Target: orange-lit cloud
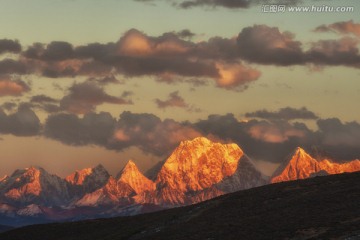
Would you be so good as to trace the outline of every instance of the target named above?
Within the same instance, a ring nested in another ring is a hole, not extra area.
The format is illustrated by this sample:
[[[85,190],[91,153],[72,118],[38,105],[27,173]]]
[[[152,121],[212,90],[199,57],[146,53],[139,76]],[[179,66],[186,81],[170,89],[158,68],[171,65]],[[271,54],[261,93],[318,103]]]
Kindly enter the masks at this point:
[[[252,68],[246,67],[240,64],[229,64],[222,62],[217,62],[216,66],[219,72],[219,76],[216,80],[218,86],[223,88],[232,89],[239,87],[239,86],[242,87],[251,82],[256,80],[261,76],[260,72]]]
[[[24,82],[20,80],[11,80],[10,77],[6,76],[2,76],[1,78],[0,76],[0,96],[19,96],[26,92],[30,91],[30,87]]]
[[[360,63],[359,44],[358,39],[348,37],[336,40],[323,40],[312,43],[309,49],[303,49],[303,42],[296,40],[295,35],[287,31],[283,31],[278,28],[265,25],[255,25],[243,28],[237,37],[225,38],[216,36],[202,42],[195,42],[190,39],[195,34],[189,31],[177,32],[166,32],[158,36],[150,36],[136,29],[132,29],[124,33],[118,41],[104,44],[100,43],[93,43],[85,45],[75,46],[68,42],[54,41],[47,44],[34,44],[20,53],[20,60],[4,59],[0,62],[0,74],[34,75],[38,74],[53,78],[82,76],[96,78],[108,78],[115,75],[121,75],[129,77],[148,76],[153,76],[161,82],[171,83],[178,82],[192,82],[187,79],[212,80],[216,87],[232,90],[242,90],[260,77],[261,72],[248,64],[254,63],[262,65],[290,66],[294,65],[313,66],[343,66],[359,68]],[[357,25],[351,22],[346,24],[355,26],[343,28],[350,32],[356,33]]]
[[[338,22],[328,25],[323,25],[319,26],[314,30],[317,32],[335,32],[341,34],[352,34],[358,37],[360,37],[360,24],[356,23],[352,20],[348,21]]]
[[[184,53],[189,50],[185,41],[179,39],[178,36],[172,33],[165,34],[162,36],[157,38],[148,36],[141,32],[135,29],[132,29],[127,32],[124,35],[118,42],[118,54],[122,55],[135,56],[163,55]]]
[[[252,126],[249,130],[249,134],[254,138],[263,141],[271,143],[281,143],[286,141],[289,140],[289,137],[296,137],[301,138],[305,136],[304,132],[300,130],[296,129],[282,129],[277,127],[279,126],[268,124],[260,124],[262,125],[258,125]]]

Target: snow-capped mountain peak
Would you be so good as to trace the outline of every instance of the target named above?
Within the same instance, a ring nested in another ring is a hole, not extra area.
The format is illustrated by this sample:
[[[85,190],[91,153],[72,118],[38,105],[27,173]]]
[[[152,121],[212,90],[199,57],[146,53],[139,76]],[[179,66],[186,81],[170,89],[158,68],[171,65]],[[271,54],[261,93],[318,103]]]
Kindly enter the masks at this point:
[[[161,185],[166,185],[173,189],[177,189],[183,192],[190,191],[198,191],[209,187],[225,178],[235,173],[239,160],[243,154],[243,151],[235,144],[224,144],[212,142],[204,137],[200,137],[190,141],[183,141],[180,144],[170,156],[162,167],[158,175],[156,182]]]
[[[302,148],[298,147],[280,166],[273,175],[271,182],[275,183],[276,182],[288,181],[293,180],[302,179],[311,177],[315,173],[320,172],[321,168],[317,160],[313,158]]]
[[[95,178],[99,180],[103,180],[106,182],[109,176],[109,174],[105,168],[100,164],[93,168],[87,168],[80,170],[76,171],[70,175],[66,177],[66,181],[74,185],[83,185],[89,177],[90,178]]]
[[[118,183],[119,182],[125,183],[127,184],[132,188],[134,189],[137,194],[139,194],[145,191],[151,191],[155,189],[155,184],[150,180],[143,175],[138,168],[135,163],[131,160],[130,159],[127,163],[117,176]]]
[[[7,202],[12,203],[16,205],[21,204],[36,204],[40,203],[44,205],[60,205],[65,203],[69,199],[69,195],[66,183],[63,179],[55,175],[50,174],[42,168],[33,166],[31,167],[14,171],[14,172],[1,187],[0,192],[6,200]]]

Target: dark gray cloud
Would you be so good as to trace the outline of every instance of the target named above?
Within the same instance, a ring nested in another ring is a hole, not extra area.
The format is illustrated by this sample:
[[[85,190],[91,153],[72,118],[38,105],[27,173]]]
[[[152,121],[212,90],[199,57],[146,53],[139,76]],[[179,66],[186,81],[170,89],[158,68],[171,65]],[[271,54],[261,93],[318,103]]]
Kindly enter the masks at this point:
[[[347,37],[335,40],[324,40],[312,43],[309,49],[304,50],[302,42],[296,40],[294,34],[266,25],[256,25],[244,28],[236,37],[231,38],[213,37],[206,41],[196,42],[191,41],[192,32],[188,30],[177,32],[168,32],[158,36],[150,36],[136,29],[131,29],[123,34],[121,38],[116,42],[104,44],[96,43],[74,47],[71,43],[55,41],[48,44],[35,43],[22,53],[21,61],[6,59],[0,61],[0,74],[39,74],[52,78],[84,76],[95,80],[102,85],[119,82],[113,76],[121,75],[129,77],[148,76],[153,76],[160,81],[168,83],[185,82],[189,79],[200,79],[213,80],[214,85],[220,88],[237,91],[246,89],[252,82],[257,80],[261,75],[259,70],[249,67],[245,63],[253,63],[267,65],[285,66],[313,64],[323,66],[345,66],[358,68],[360,64],[360,58],[357,39]]]
[[[180,96],[178,91],[176,91],[169,94],[168,99],[165,100],[155,99],[155,103],[157,104],[158,108],[162,108],[162,109],[170,107],[187,108],[189,107],[187,103],[185,102],[184,98]]]
[[[1,108],[6,110],[7,111],[13,111],[17,106],[18,105],[14,102],[6,102],[2,104],[1,107]]]
[[[32,108],[34,108],[42,110],[48,113],[56,113],[60,111],[61,111],[61,109],[59,105],[59,100],[53,98],[49,96],[41,94],[42,95],[36,95],[31,97],[30,100],[29,104],[30,104]]]
[[[43,102],[50,103],[56,103],[59,101],[49,96],[42,94],[39,95],[36,95],[31,97],[30,102],[33,103],[45,103]]]
[[[123,83],[114,76],[112,74],[111,76],[107,76],[99,78],[91,78],[87,80],[92,81],[93,81],[101,85],[115,84],[119,84]]]
[[[25,63],[21,62],[11,59],[4,59],[0,61],[0,75],[9,74],[17,74],[21,75],[22,74],[26,74],[28,71],[28,67]]]
[[[315,42],[313,42],[309,50],[305,51],[302,48],[302,43],[294,39],[294,35],[289,32],[282,32],[277,28],[264,25],[255,25],[252,27],[248,27],[243,29],[238,36],[237,41],[238,49],[238,53],[241,58],[254,63],[269,65],[287,66],[292,65],[299,65],[314,64],[319,65],[358,67],[360,66],[360,58],[358,45],[360,40],[354,38],[346,37],[334,40],[322,40]]]
[[[123,91],[123,93],[121,95],[122,98],[126,98],[130,97],[134,95],[134,92],[130,91]]]
[[[301,48],[301,44],[299,41],[295,41],[293,34],[286,32],[282,32],[276,27],[271,27],[264,25],[255,25],[252,27],[247,27],[242,30],[238,36],[237,43],[239,50],[239,54],[242,58],[252,62],[263,64],[272,64],[285,66],[304,63],[304,55]]]
[[[212,8],[221,7],[234,9],[238,9],[238,8],[242,9],[264,4],[276,4],[295,5],[305,2],[302,0],[172,0],[168,2],[170,2],[175,6],[185,9],[187,9],[195,7],[208,7]],[[157,0],[134,0],[136,1],[149,3],[147,2],[154,2]],[[310,0],[313,2],[320,1],[318,0]]]
[[[185,38],[186,40],[186,38],[190,39],[194,37],[195,35],[196,37],[196,34],[192,32],[188,29],[183,29],[183,30],[176,32],[176,35],[181,38]]]
[[[63,113],[52,115],[50,115],[46,121],[44,128],[44,134],[46,137],[54,139],[68,145],[75,145],[79,146],[88,145],[94,144],[102,146],[107,146],[110,139],[114,132],[116,121],[109,113],[102,112],[100,113],[87,113],[81,118],[74,114],[69,114]]]
[[[131,146],[135,146],[146,152],[161,156],[165,154],[169,154],[179,143],[181,141],[201,136],[201,133],[197,131],[191,126],[185,123],[180,123],[174,120],[170,119],[161,120],[160,118],[152,114],[140,113],[142,114],[137,114],[129,112],[123,112],[120,116],[116,128],[113,142],[110,146],[110,148],[121,149]]]
[[[18,41],[11,40],[7,39],[0,39],[0,54],[7,53],[7,52],[12,53],[18,53],[20,52],[22,48]]]
[[[87,45],[81,46],[79,46],[74,49],[75,55],[77,58],[90,59],[98,60],[102,60],[115,53],[117,48],[116,43],[109,43],[105,44],[97,43],[92,43]]]
[[[60,61],[73,58],[75,57],[73,47],[70,43],[61,41],[54,41],[46,45],[40,43],[36,43],[31,46],[24,52],[24,56],[28,58],[35,59],[39,59],[47,61]]]
[[[86,81],[81,83],[76,83],[71,86],[68,91],[68,94],[61,99],[60,104],[61,109],[74,113],[81,114],[87,113],[95,110],[96,106],[100,105],[104,103],[119,104],[131,104],[133,103],[120,97],[112,96],[106,93],[104,89],[91,81]]]
[[[191,0],[189,1],[183,1],[177,5],[181,7],[182,8],[190,8],[200,6],[208,6],[215,7],[219,6],[229,8],[246,8],[250,7],[251,3],[250,5],[251,1],[249,0]]]
[[[244,66],[237,58],[236,43],[235,39],[213,38],[206,42],[196,43],[189,41],[194,34],[188,30],[183,30],[179,32],[168,32],[156,37],[149,36],[135,29],[130,29],[120,38],[118,42],[105,44],[95,43],[74,47],[70,43],[62,42],[52,42],[48,45],[37,43],[27,49],[22,55],[27,59],[26,63],[32,64],[32,72],[38,72],[47,77],[53,78],[64,77],[86,76],[98,79],[104,78],[104,85],[114,78],[107,77],[116,74],[120,74],[131,77],[142,76],[156,76],[160,79],[166,79],[165,82],[181,81],[185,78],[209,78],[214,80],[217,87],[229,89],[236,89],[255,81],[260,75],[257,70]],[[224,79],[224,65],[227,70],[231,64],[232,68],[230,75],[226,69],[226,75],[231,78]]]
[[[318,120],[317,124],[319,128],[318,134],[321,141],[321,148],[328,152],[332,156],[339,159],[355,159],[360,157],[360,124],[356,122],[343,123],[339,119],[335,118],[325,119]]]
[[[285,120],[273,120],[269,121],[261,120],[239,121],[233,114],[219,115],[209,115],[207,119],[201,120],[194,123],[185,122],[181,123],[171,119],[162,120],[154,114],[123,112],[117,120],[111,117],[110,113],[88,113],[81,118],[74,114],[65,114],[65,113],[50,115],[45,124],[44,135],[70,145],[88,145],[95,144],[113,150],[120,151],[132,147],[136,147],[147,153],[163,156],[170,153],[181,141],[191,139],[200,136],[208,136],[224,142],[235,142],[251,157],[255,159],[276,162],[280,162],[297,147],[301,147],[313,154],[326,151],[327,156],[339,161],[359,158],[360,154],[360,124],[356,122],[343,123],[338,119],[321,119],[317,121],[318,130],[310,130],[305,124],[297,122],[291,123]]]
[[[40,134],[41,126],[40,121],[36,114],[26,105],[20,105],[17,111],[13,114],[7,115],[0,109],[0,133],[5,134],[10,134],[18,136],[32,136]]]
[[[247,117],[253,118],[272,119],[282,119],[286,120],[303,119],[310,119],[314,120],[319,118],[316,114],[310,111],[305,107],[299,108],[299,109],[288,107],[284,108],[282,108],[277,111],[272,112],[267,110],[261,110],[253,112],[247,113],[244,115]]]
[[[60,141],[65,144],[72,145],[89,145],[94,144],[102,146],[109,149],[120,151],[133,146],[137,147],[147,153],[151,153],[157,155],[162,155],[167,154],[174,149],[180,141],[200,136],[200,133],[196,131],[188,125],[180,123],[170,119],[163,120],[152,114],[137,114],[129,112],[123,112],[118,120],[112,118],[110,114],[102,112],[103,113],[86,113],[82,119],[74,114],[65,114],[65,113],[50,115],[45,124],[44,131],[45,136]]]
[[[290,123],[284,120],[261,121],[255,120],[251,120],[247,122],[238,121],[232,113],[226,115],[210,115],[207,120],[202,120],[194,124],[195,129],[198,129],[203,135],[213,135],[221,139],[237,143],[250,156],[256,159],[277,162],[281,162],[292,150],[299,146],[315,155],[321,152],[326,153],[325,157],[333,158],[336,161],[351,160],[359,158],[360,154],[360,145],[358,140],[360,139],[360,124],[356,122],[344,123],[337,118],[331,119],[319,119],[317,122],[318,130],[310,130],[305,124],[296,122]]]
[[[334,40],[321,40],[317,42],[313,43],[312,47],[306,54],[307,60],[308,62],[320,65],[324,65],[341,66],[339,65],[355,67],[360,68],[360,58],[358,44],[359,44],[359,40],[347,37],[342,38]]]

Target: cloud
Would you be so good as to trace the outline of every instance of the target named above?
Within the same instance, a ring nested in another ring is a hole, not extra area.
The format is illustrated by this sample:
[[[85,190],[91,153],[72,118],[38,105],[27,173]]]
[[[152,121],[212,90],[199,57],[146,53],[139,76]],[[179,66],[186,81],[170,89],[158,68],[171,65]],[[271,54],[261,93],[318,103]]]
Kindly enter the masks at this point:
[[[246,89],[247,85],[251,82],[257,80],[261,75],[261,73],[257,70],[252,68],[246,67],[240,64],[236,63],[230,63],[232,64],[220,62],[215,64],[218,70],[220,76],[216,80],[217,86],[228,89],[235,90],[233,89],[240,90]]]
[[[20,44],[16,41],[7,39],[0,39],[0,54],[7,53],[19,53],[21,50],[22,49]]]
[[[87,113],[81,118],[74,114],[63,113],[51,115],[48,118],[45,123],[44,130],[44,135],[49,138],[57,140],[65,144],[70,145],[74,145],[78,146],[89,145],[94,144],[102,146],[107,146],[108,142],[110,138],[113,134],[116,121],[109,113],[102,112],[100,113]]]
[[[192,32],[188,29],[184,29],[175,33],[179,38],[183,38],[187,39],[186,38],[190,39],[194,37],[195,35],[196,37],[196,34]]]
[[[90,44],[82,46],[78,46],[74,49],[75,55],[77,58],[84,59],[88,59],[101,60],[116,52],[116,43],[109,43],[105,44],[99,43],[90,43]]]
[[[180,1],[173,1],[175,5],[185,9],[196,7],[211,7],[213,8],[218,7],[222,7],[226,8],[235,9],[241,8],[242,9],[264,4],[276,4],[295,5],[299,4],[303,2],[303,0],[182,0]],[[140,1],[142,0],[138,0],[136,1]],[[145,1],[147,0],[143,0],[141,1]],[[312,0],[315,1],[317,0]]]
[[[36,115],[27,105],[20,105],[17,111],[13,114],[7,115],[0,109],[0,133],[5,134],[12,134],[18,136],[34,136],[40,134],[41,126],[39,118]]]
[[[26,92],[30,91],[30,86],[26,83],[20,79],[12,80],[9,75],[8,77],[7,75],[3,76],[0,75],[0,97],[5,96],[20,96]]]
[[[262,64],[271,64],[283,66],[298,64],[303,64],[304,60],[300,42],[294,40],[293,34],[286,32],[282,32],[276,27],[271,27],[264,25],[255,25],[252,27],[246,27],[240,32],[237,39],[237,43],[239,50],[239,55],[244,59],[251,62]]]
[[[87,113],[82,117],[69,113],[61,113],[50,115],[46,121],[44,128],[44,135],[49,138],[54,139],[69,145],[97,145],[109,149],[119,151],[132,147],[136,147],[147,153],[159,156],[164,156],[174,150],[180,141],[192,139],[199,136],[208,136],[224,142],[235,142],[251,157],[255,159],[274,162],[281,162],[294,149],[299,146],[315,154],[321,149],[337,161],[356,159],[360,156],[360,145],[358,140],[360,136],[360,124],[356,122],[343,123],[338,119],[321,119],[317,120],[318,129],[312,130],[302,123],[295,122],[291,123],[285,120],[274,120],[270,121],[260,120],[239,121],[233,114],[219,115],[209,115],[207,119],[197,121],[193,123],[187,122],[178,122],[172,119],[161,119],[154,114],[144,113],[135,113],[124,111],[117,120],[108,113]],[[0,119],[3,119],[4,113],[2,112]],[[312,152],[315,148],[316,152]]]
[[[119,84],[123,83],[114,76],[112,74],[111,76],[107,76],[99,78],[90,78],[87,80],[96,82],[101,85],[115,84]]]
[[[317,42],[313,43],[311,49],[307,53],[308,62],[320,65],[326,65],[339,66],[341,65],[346,66],[350,66],[360,68],[360,58],[358,44],[359,44],[359,40],[347,37],[339,39],[335,40],[321,40]]]
[[[123,93],[121,95],[122,98],[126,98],[134,95],[134,92],[130,91],[123,91]]]
[[[360,24],[356,23],[355,24],[353,20],[349,20],[349,21],[338,22],[328,25],[322,25],[318,26],[315,30],[317,32],[334,32],[340,34],[352,34],[358,37],[360,37]]]
[[[91,81],[87,81],[80,83],[76,83],[71,86],[68,91],[68,94],[61,99],[60,104],[61,109],[65,110],[72,113],[81,114],[87,113],[95,110],[96,106],[100,105],[104,103],[119,104],[131,104],[131,102],[119,97],[112,96],[106,93],[104,89]]]
[[[243,29],[238,36],[237,41],[239,56],[243,59],[255,63],[267,65],[276,65],[281,66],[300,65],[313,64],[320,65],[337,66],[360,67],[360,58],[358,45],[359,43],[358,39],[347,37],[335,40],[322,40],[312,43],[310,48],[306,52],[302,48],[302,43],[298,41],[294,40],[294,34],[287,32],[282,32],[277,28],[264,25],[255,25],[252,27],[248,27]]]
[[[248,0],[192,0],[188,1],[183,1],[178,5],[182,8],[190,8],[200,6],[209,6],[214,7],[219,6],[229,8],[246,8],[250,7],[250,1]]]
[[[109,113],[100,112],[102,113],[87,113],[81,118],[74,114],[59,113],[61,114],[50,115],[46,121],[44,129],[44,135],[49,138],[57,140],[65,144],[72,145],[88,145],[95,144],[110,149],[120,151],[130,147],[137,147],[145,152],[161,156],[167,154],[175,148],[180,141],[194,138],[201,135],[201,134],[188,125],[169,119],[162,120],[155,115],[143,113],[139,114],[128,112],[123,112],[117,120],[111,117]]]
[[[217,87],[229,89],[239,89],[258,78],[260,74],[257,70],[244,66],[240,61],[236,61],[236,40],[216,37],[211,39],[207,42],[195,43],[180,38],[189,38],[194,35],[188,30],[177,32],[169,32],[157,37],[149,36],[135,29],[131,29],[124,34],[117,43],[100,44],[96,43],[73,48],[71,44],[63,42],[53,42],[48,45],[35,44],[24,52],[24,56],[42,62],[39,66],[43,75],[51,78],[64,77],[73,77],[78,75],[91,76],[104,76],[104,79],[114,73],[122,74],[131,77],[149,75],[156,76],[164,82],[183,81],[183,78],[197,77],[214,79]]]
[[[280,162],[294,149],[299,146],[307,150],[311,153],[317,153],[319,149],[327,153],[327,157],[333,158],[336,161],[352,160],[359,158],[360,154],[360,124],[356,122],[343,123],[338,118],[322,119],[316,121],[318,128],[314,130],[309,129],[305,124],[296,122],[290,123],[285,120],[260,121],[256,120],[242,121],[237,120],[232,113],[226,115],[211,115],[206,119],[194,123],[194,128],[198,130],[204,135],[213,135],[218,138],[227,141],[236,143],[250,156],[257,159],[275,162]],[[316,152],[312,152],[315,148]]]
[[[122,75],[129,78],[133,77],[150,76],[161,82],[170,83],[184,83],[194,79],[211,80],[216,87],[234,91],[244,90],[261,76],[260,71],[248,65],[250,63],[280,66],[303,65],[314,64],[318,66],[345,66],[358,68],[360,63],[358,40],[349,37],[336,40],[324,40],[312,43],[309,49],[304,50],[302,42],[296,40],[294,34],[266,25],[255,25],[242,29],[237,37],[225,38],[215,36],[205,41],[195,42],[191,40],[192,32],[186,29],[179,32],[167,32],[158,36],[150,36],[136,29],[131,29],[123,34],[118,41],[104,44],[98,43],[76,46],[66,42],[54,41],[47,44],[35,43],[23,52],[19,61],[8,59],[0,60],[0,74],[35,74],[53,78],[82,76],[92,79],[102,85],[119,82],[114,76]]]
[[[288,107],[284,108],[282,108],[277,111],[271,112],[267,110],[261,110],[253,112],[247,113],[244,115],[247,117],[252,118],[273,119],[293,120],[296,119],[310,119],[315,120],[313,119],[318,119],[318,116],[314,113],[310,111],[305,107],[299,108],[299,109]]]
[[[39,59],[47,61],[60,61],[68,59],[74,58],[74,52],[73,47],[70,43],[61,41],[54,41],[46,45],[40,43],[36,43],[31,46],[24,52],[24,56],[31,59]]]
[[[318,120],[317,124],[319,128],[318,134],[322,144],[322,148],[336,158],[341,159],[352,159],[359,158],[360,154],[360,141],[359,143],[360,135],[360,124],[356,122],[343,123],[339,119],[335,118],[331,118],[329,119],[324,119]]]
[[[6,102],[2,104],[1,107],[1,108],[6,110],[7,111],[13,111],[17,106],[17,104],[13,102]]]
[[[193,44],[190,42],[181,40],[177,34],[171,32],[169,33],[165,33],[161,36],[157,37],[150,37],[139,31],[135,29],[131,29],[124,34],[117,44],[117,53],[121,55],[132,56],[147,56],[151,55],[156,56],[167,56],[171,54],[179,54],[186,53]]]
[[[178,91],[177,91],[170,93],[167,99],[165,100],[156,99],[154,100],[157,105],[157,107],[161,109],[172,108],[176,107],[178,108],[182,108],[187,111],[190,112],[201,112],[202,110],[194,105],[190,105],[187,103],[186,102],[184,98],[180,96]]]
[[[31,97],[30,102],[33,103],[42,103],[46,102],[47,103],[56,103],[59,101],[55,99],[46,95],[42,94],[40,95],[36,95]]]
[[[299,146],[304,146],[311,132],[304,124],[296,123],[289,123],[285,121],[260,121],[256,120],[244,121],[240,121],[232,114],[227,114],[225,115],[209,115],[208,118],[194,123],[194,127],[200,131],[203,135],[212,135],[225,141],[237,143],[249,156],[255,159],[276,162],[282,161],[289,153],[290,149],[294,149]]]
[[[211,37],[208,41],[204,41],[197,43],[195,47],[191,50],[191,56],[205,59],[229,61],[231,62],[239,58],[239,50],[237,46],[236,38]]]
[[[29,104],[30,104],[32,108],[34,108],[42,110],[48,113],[54,113],[58,112],[62,110],[59,105],[59,100],[53,98],[46,95],[40,94],[42,95],[36,95],[31,97],[30,100]]]
[[[155,103],[157,104],[158,108],[165,109],[163,108],[173,107],[184,108],[188,108],[188,105],[182,97],[180,96],[178,91],[176,91],[169,94],[168,99],[165,100],[155,99]]]
[[[158,75],[162,81],[169,82],[177,81],[176,76],[189,77],[205,77],[214,79],[217,87],[229,89],[237,89],[259,78],[261,72],[243,65],[238,61],[233,61],[236,50],[236,44],[235,40],[216,38],[211,39],[207,42],[197,44],[179,39],[177,35],[172,33],[166,33],[159,37],[150,37],[134,29],[125,33],[118,43],[118,57],[114,58],[118,71],[130,76],[143,75]]]
[[[359,138],[360,140],[360,125],[356,122],[351,122],[343,124],[339,119],[335,118],[329,119],[323,119],[318,121],[319,130],[323,133],[324,144],[331,146],[345,145],[350,146],[356,146],[360,147]]]
[[[248,130],[248,132],[252,138],[263,141],[263,142],[272,143],[282,143],[289,140],[290,138],[294,137],[298,138],[302,138],[305,136],[305,132],[301,129],[298,129],[288,123],[283,121],[274,123],[275,122],[271,122],[261,121],[263,122],[258,122],[258,123],[251,126]]]
[[[27,66],[25,63],[13,60],[14,59],[4,59],[0,61],[0,75],[11,74],[26,74],[28,71]]]
[[[136,114],[129,112],[124,112],[120,115],[114,135],[114,141],[111,148],[120,149],[130,146],[135,146],[146,152],[161,156],[165,154],[169,154],[179,143],[181,141],[195,138],[196,137],[201,136],[201,133],[195,130],[192,126],[169,119],[162,120],[153,114]]]

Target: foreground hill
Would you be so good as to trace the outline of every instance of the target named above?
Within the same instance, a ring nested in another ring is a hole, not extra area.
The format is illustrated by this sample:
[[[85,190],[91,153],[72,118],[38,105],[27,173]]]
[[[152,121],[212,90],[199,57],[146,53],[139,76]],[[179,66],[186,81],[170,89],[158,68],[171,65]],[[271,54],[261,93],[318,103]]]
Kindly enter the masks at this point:
[[[38,240],[48,239],[57,240],[75,240],[89,239],[93,240],[142,239],[245,239],[360,239],[360,172],[336,175],[332,175],[268,185],[221,196],[214,199],[190,206],[172,209],[159,212],[129,217],[123,217],[108,219],[91,220],[79,222],[29,226],[0,234],[0,240],[23,240],[27,239]]]
[[[9,230],[13,228],[9,226],[0,225],[0,232],[4,232]]]

